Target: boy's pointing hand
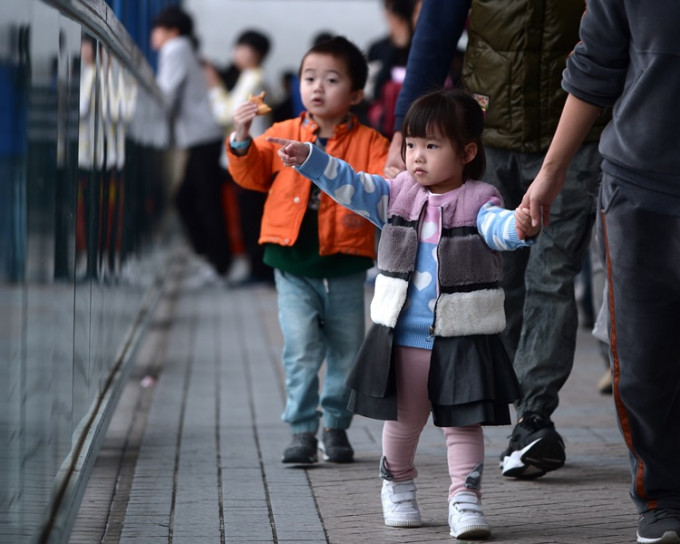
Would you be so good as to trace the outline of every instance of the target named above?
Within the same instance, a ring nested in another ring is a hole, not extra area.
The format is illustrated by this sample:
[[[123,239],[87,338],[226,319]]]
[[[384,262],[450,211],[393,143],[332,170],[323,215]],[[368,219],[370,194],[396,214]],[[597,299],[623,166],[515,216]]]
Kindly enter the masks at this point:
[[[285,166],[299,166],[305,162],[309,155],[310,151],[309,147],[305,144],[298,141],[272,137],[268,137],[266,141],[282,146],[277,153]]]

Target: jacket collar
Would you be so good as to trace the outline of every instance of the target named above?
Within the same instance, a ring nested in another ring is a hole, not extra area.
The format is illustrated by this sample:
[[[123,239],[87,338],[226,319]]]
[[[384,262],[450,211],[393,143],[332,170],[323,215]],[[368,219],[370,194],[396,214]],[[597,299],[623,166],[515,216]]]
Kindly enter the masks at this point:
[[[358,121],[356,115],[352,113],[349,113],[345,122],[335,126],[334,129],[333,138],[338,138],[343,136],[350,132]],[[320,127],[307,111],[303,111],[301,114],[303,127],[312,134],[315,134]]]

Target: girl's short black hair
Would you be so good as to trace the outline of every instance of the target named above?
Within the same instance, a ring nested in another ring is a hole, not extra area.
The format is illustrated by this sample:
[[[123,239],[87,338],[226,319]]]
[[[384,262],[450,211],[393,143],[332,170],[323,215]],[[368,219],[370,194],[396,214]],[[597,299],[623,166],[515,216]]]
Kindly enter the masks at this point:
[[[314,44],[307,52],[302,59],[298,73],[301,77],[301,71],[305,58],[311,54],[327,54],[340,59],[345,62],[352,84],[352,91],[361,90],[365,87],[368,74],[368,67],[366,58],[360,49],[353,43],[343,36],[334,36]]]
[[[159,12],[153,21],[152,28],[178,29],[180,36],[193,36],[194,25],[191,16],[179,7],[171,6]]]
[[[270,50],[271,43],[267,35],[255,29],[248,29],[240,34],[236,41],[236,45],[244,45],[249,47],[258,53],[261,63],[265,59]]]
[[[413,102],[404,118],[401,129],[403,140],[401,150],[402,160],[405,160],[406,148],[406,137],[424,138],[437,131],[444,137],[448,138],[456,149],[462,152],[467,144],[472,143],[477,144],[477,154],[465,167],[463,171],[463,178],[480,180],[484,174],[486,166],[485,153],[481,137],[484,126],[484,115],[480,106],[474,98],[462,90],[453,89],[451,90],[436,90],[423,95]]]

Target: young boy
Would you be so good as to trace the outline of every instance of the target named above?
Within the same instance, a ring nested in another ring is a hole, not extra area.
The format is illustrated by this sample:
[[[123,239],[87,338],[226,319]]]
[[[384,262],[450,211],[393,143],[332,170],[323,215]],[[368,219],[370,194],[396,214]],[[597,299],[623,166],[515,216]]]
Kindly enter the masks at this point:
[[[363,338],[365,329],[364,300],[365,273],[375,259],[375,229],[367,220],[339,205],[292,169],[285,168],[277,154],[278,146],[266,141],[267,136],[310,142],[347,161],[357,170],[382,172],[390,143],[375,130],[360,124],[350,108],[362,101],[368,66],[362,52],[344,37],[336,37],[313,46],[303,57],[299,73],[301,97],[306,110],[297,118],[275,124],[262,135],[251,140],[249,131],[258,107],[247,101],[234,112],[235,130],[228,139],[229,170],[236,182],[246,188],[268,193],[261,225],[259,242],[265,245],[264,261],[275,269],[275,281],[278,294],[279,318],[284,340],[283,360],[287,401],[282,419],[290,425],[293,437],[283,454],[283,463],[310,464],[317,461],[317,433],[320,417],[324,420],[320,448],[328,462],[353,462],[354,454],[346,433],[353,415],[347,408],[348,392],[345,379]],[[325,358],[327,366],[322,390],[319,396],[319,371]]]

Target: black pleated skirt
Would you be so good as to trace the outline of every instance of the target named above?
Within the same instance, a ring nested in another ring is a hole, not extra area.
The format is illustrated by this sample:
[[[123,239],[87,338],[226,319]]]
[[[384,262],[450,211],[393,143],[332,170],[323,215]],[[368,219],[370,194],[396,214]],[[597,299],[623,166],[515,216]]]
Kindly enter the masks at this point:
[[[520,387],[510,361],[499,334],[452,337],[435,337],[433,344],[428,385],[428,391],[431,402],[434,424],[441,427],[462,426],[479,423],[485,425],[506,425],[511,423],[509,405],[520,397]],[[349,409],[358,414],[375,419],[397,420],[397,396],[392,359],[392,329],[374,324],[369,330],[346,383],[351,390]]]

